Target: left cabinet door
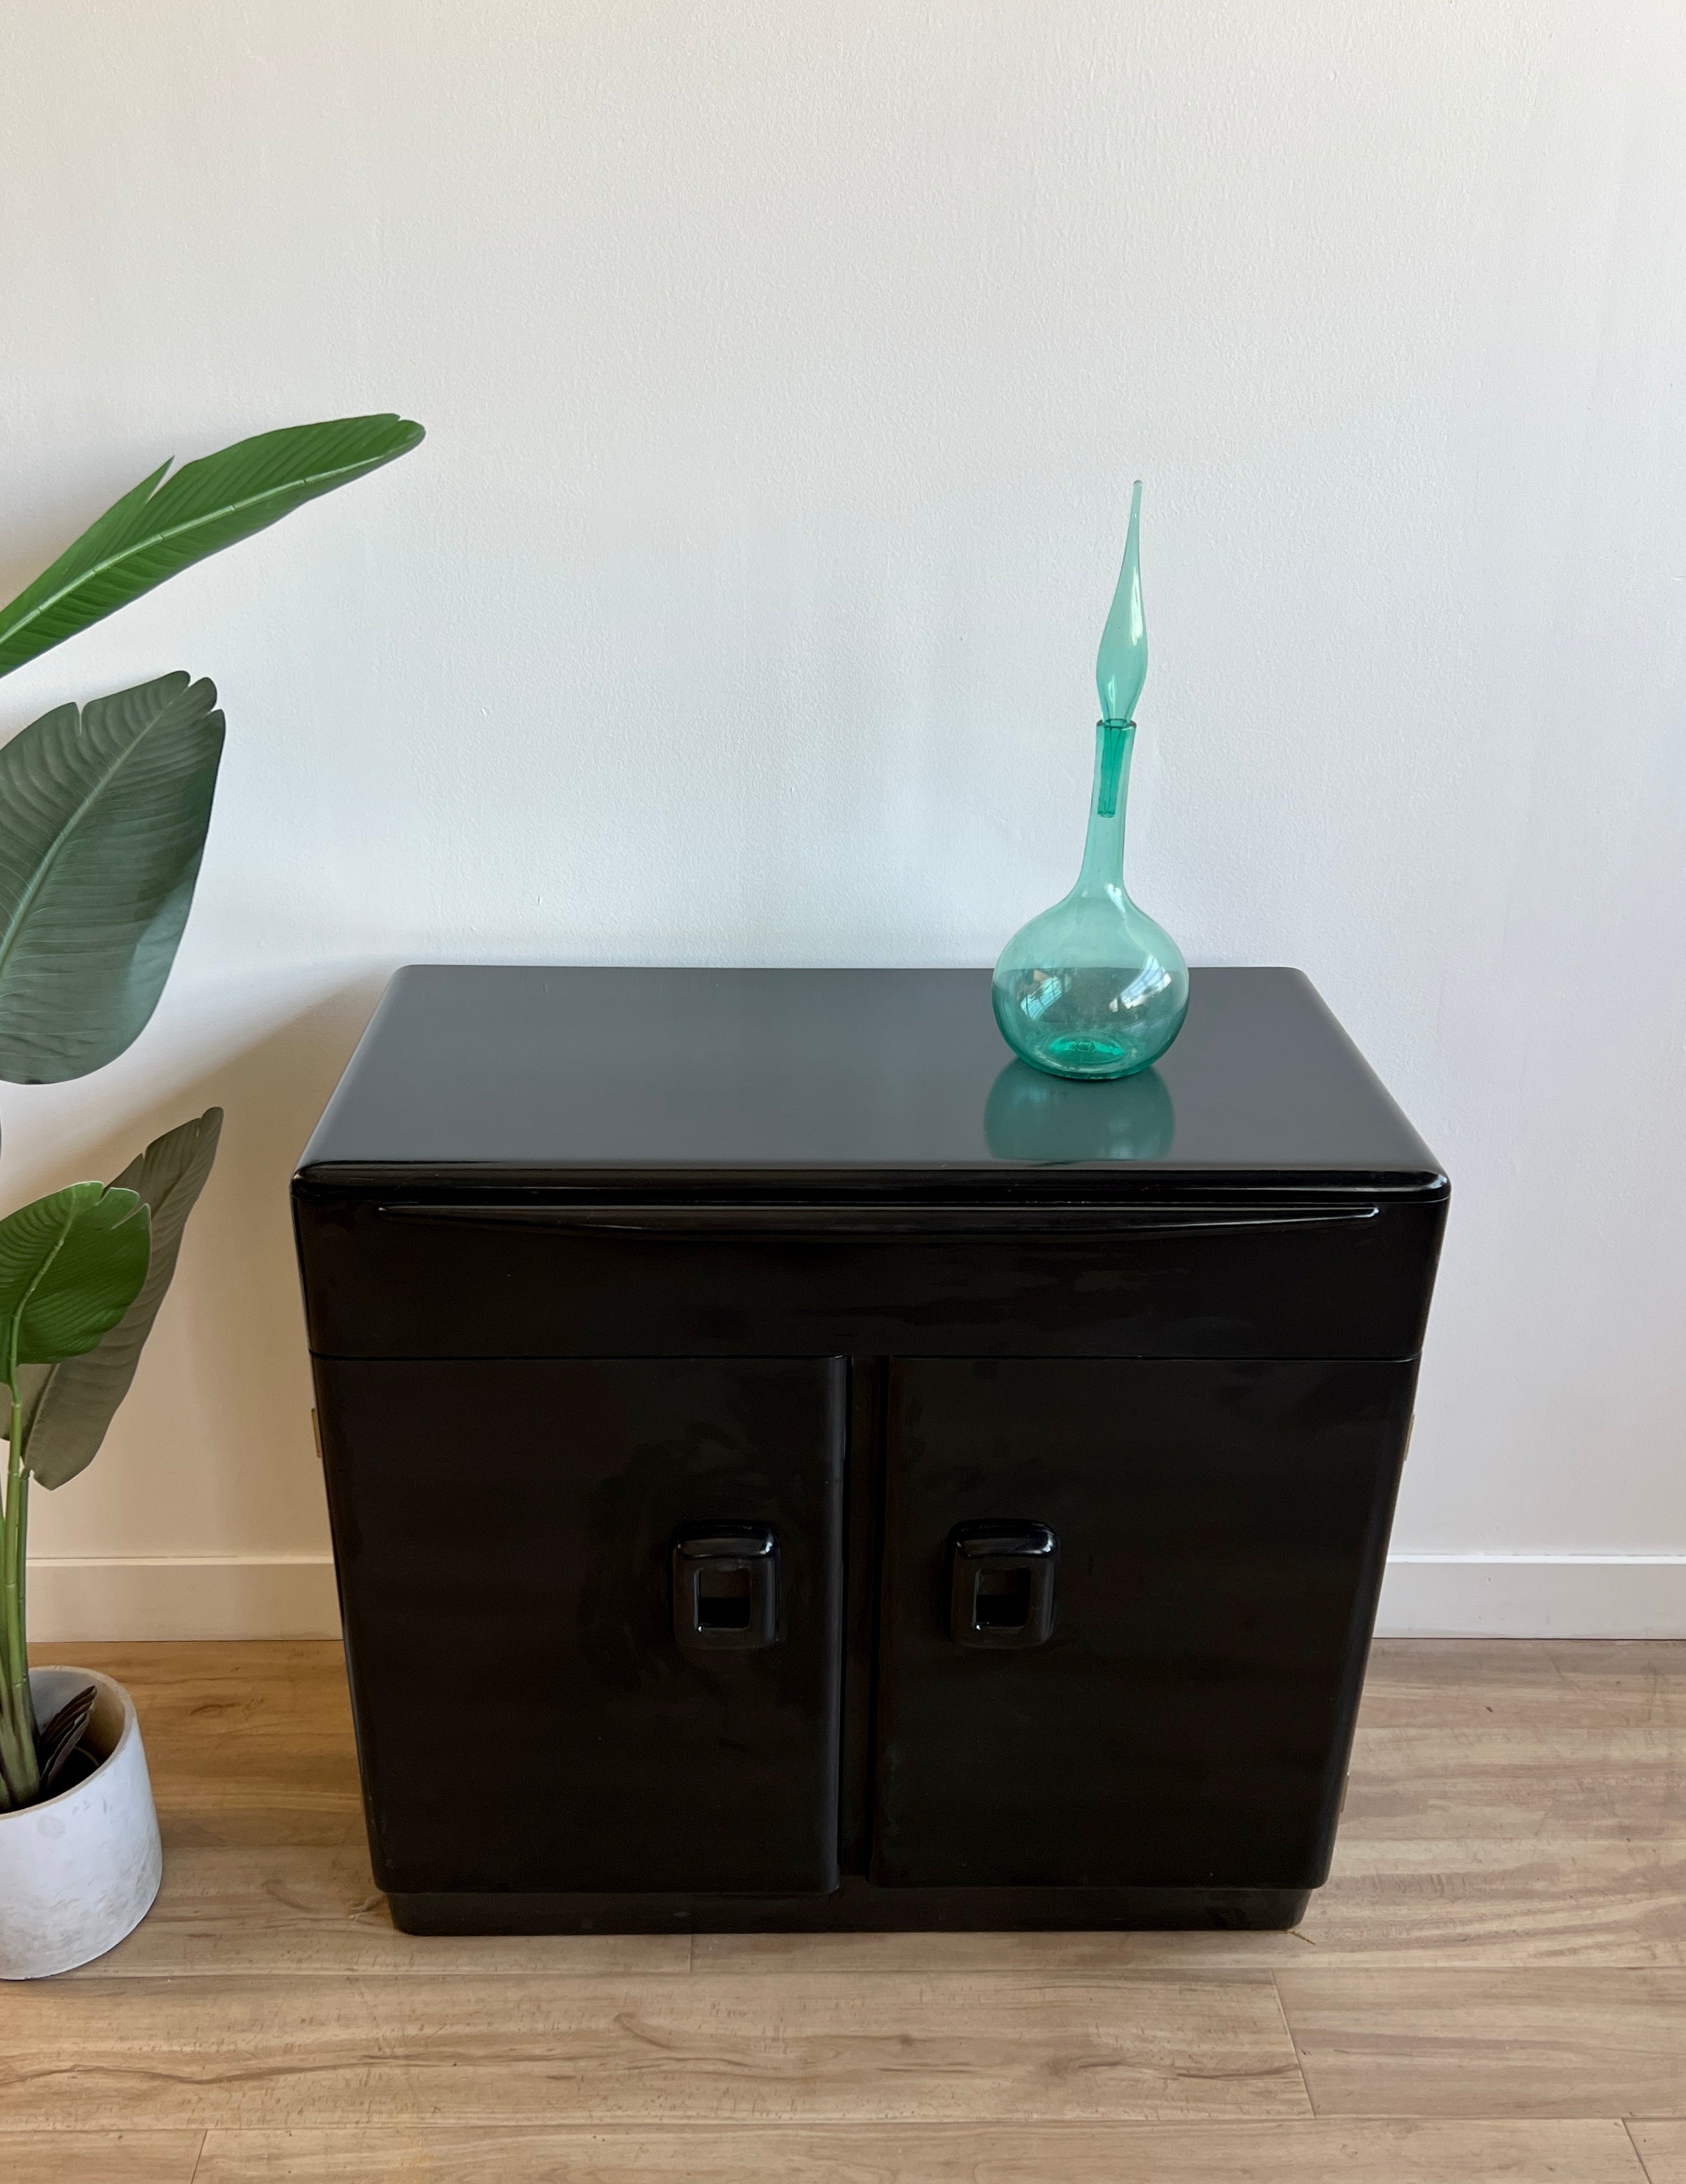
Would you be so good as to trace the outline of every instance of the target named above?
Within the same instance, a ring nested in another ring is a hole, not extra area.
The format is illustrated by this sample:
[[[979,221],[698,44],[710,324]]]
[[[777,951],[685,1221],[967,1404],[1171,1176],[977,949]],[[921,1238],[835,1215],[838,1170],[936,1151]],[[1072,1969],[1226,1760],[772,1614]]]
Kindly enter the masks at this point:
[[[399,1891],[828,1892],[836,1886],[846,1365],[842,1359],[350,1361],[313,1361],[359,1747],[377,1880]]]

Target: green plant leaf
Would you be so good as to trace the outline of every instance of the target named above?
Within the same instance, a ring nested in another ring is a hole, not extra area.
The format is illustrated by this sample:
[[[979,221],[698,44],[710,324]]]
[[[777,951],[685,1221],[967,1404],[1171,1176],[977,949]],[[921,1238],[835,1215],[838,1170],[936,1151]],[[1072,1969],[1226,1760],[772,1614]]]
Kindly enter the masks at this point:
[[[53,1796],[58,1781],[81,1743],[98,1698],[97,1686],[90,1685],[75,1694],[37,1734],[37,1755],[41,1779],[40,1786],[42,1797]]]
[[[89,1074],[126,1050],[149,1020],[168,976],[192,901],[211,808],[225,731],[213,684],[176,673],[76,708],[67,705],[42,716],[0,748],[0,1078],[20,1084],[59,1082]]]
[[[65,1362],[20,1369],[25,1462],[44,1488],[54,1489],[79,1474],[92,1460],[133,1379],[142,1352],[175,1271],[182,1232],[214,1163],[223,1117],[215,1107],[154,1140],[121,1173],[113,1187],[134,1190],[150,1211],[151,1256],[144,1281],[126,1313],[94,1348]]]
[[[263,433],[188,464],[162,484],[168,462],[120,499],[0,613],[0,676],[109,615],[198,560],[259,532],[303,504],[406,454],[425,437],[418,424],[389,414],[330,421]]]
[[[126,1314],[145,1279],[150,1254],[149,1212],[135,1190],[83,1181],[32,1202],[0,1220],[0,1359],[53,1363],[91,1350]]]

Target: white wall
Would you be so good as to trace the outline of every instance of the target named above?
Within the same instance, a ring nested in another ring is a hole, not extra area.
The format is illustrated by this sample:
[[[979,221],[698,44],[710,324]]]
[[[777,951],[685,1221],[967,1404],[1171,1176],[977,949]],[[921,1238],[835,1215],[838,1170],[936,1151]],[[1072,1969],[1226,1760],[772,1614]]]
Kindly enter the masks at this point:
[[[1,596],[154,462],[305,417],[395,406],[430,427],[421,454],[190,576],[0,686],[0,725],[180,666],[215,677],[231,734],[198,902],[164,1006],[130,1055],[80,1086],[0,1092],[10,1199],[118,1164],[155,1128],[221,1100],[226,1147],[139,1384],[95,1470],[36,1507],[38,1628],[64,1633],[295,1627],[326,1614],[325,1534],[284,1200],[288,1172],[391,965],[417,957],[981,964],[1072,872],[1090,755],[1091,667],[1134,474],[1145,476],[1144,568],[1153,650],[1132,816],[1131,880],[1195,959],[1306,967],[1453,1171],[1457,1194],[1398,1529],[1392,1620],[1421,1627],[1686,1628],[1686,1243],[1680,1142],[1686,1022],[1686,16],[1673,0],[484,0],[474,8],[372,0],[92,0],[11,14],[5,74]]]

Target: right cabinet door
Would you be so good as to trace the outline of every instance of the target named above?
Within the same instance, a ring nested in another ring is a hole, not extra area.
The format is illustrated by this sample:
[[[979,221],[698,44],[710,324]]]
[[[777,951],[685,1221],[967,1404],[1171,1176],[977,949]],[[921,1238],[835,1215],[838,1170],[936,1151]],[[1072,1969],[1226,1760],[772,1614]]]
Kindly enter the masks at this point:
[[[1415,1362],[910,1359],[890,1368],[875,1777],[874,1880],[890,1886],[1306,1886],[1326,1876],[1410,1409]]]

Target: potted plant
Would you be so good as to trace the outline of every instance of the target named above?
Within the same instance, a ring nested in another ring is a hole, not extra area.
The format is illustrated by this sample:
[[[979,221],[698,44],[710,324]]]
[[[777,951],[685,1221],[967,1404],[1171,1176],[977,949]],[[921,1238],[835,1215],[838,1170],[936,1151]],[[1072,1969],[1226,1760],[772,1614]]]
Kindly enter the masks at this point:
[[[138,1723],[129,1695],[109,1679],[75,1669],[28,1667],[25,1606],[30,1483],[56,1489],[90,1463],[128,1386],[173,1273],[183,1228],[213,1165],[222,1117],[215,1107],[154,1140],[110,1184],[79,1181],[0,1217],[0,1430],[8,1444],[0,1503],[0,1977],[33,1977],[73,1968],[115,1945],[150,1908],[162,1876],[159,1841]],[[212,684],[179,672],[87,704],[55,708],[0,747],[0,1078],[21,1084],[62,1082],[91,1073],[123,1053],[148,1022],[167,978],[192,902],[212,805],[225,727]],[[185,466],[165,482],[167,463],[109,510],[0,615],[2,676],[197,561],[407,451],[423,437],[420,426],[387,415],[342,420],[262,434]]]

